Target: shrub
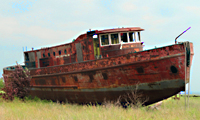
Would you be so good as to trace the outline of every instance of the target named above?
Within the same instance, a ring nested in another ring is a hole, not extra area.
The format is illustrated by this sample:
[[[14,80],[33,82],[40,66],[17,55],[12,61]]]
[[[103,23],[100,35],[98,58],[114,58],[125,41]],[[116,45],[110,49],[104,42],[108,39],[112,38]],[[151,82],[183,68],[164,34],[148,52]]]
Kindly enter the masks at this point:
[[[0,92],[1,90],[4,86],[3,78],[0,78]]]
[[[123,106],[125,108],[130,107],[128,108],[133,108],[135,109],[140,108],[146,105],[145,104],[147,101],[148,103],[149,98],[143,95],[138,89],[139,83],[137,83],[136,86],[132,87],[130,87],[130,92],[128,92],[125,94],[121,96],[119,96],[119,98],[115,101],[108,101],[105,99],[104,98],[103,106],[108,107],[116,106],[118,107]]]
[[[11,102],[14,98],[14,96],[18,97],[20,99],[24,100],[25,96],[27,96],[29,92],[30,83],[31,77],[30,78],[30,73],[26,67],[25,71],[21,66],[17,64],[15,67],[15,70],[10,74],[8,75],[4,75],[3,74],[4,78],[5,85],[2,90],[6,93],[1,93],[3,99],[7,100],[11,100]]]
[[[130,93],[125,94],[127,95],[122,96],[121,100],[124,100],[126,102],[126,106],[128,106],[132,108],[139,108],[143,106],[145,106],[145,104],[149,99],[149,98],[145,96],[138,90],[139,84],[138,82],[135,87],[131,88],[131,89]]]
[[[36,96],[33,98],[33,101],[38,102],[42,100]]]
[[[149,98],[144,96],[141,92],[138,92],[137,86],[135,90],[131,90],[131,91],[132,92],[128,93],[121,98],[123,100],[127,103],[124,105],[132,108],[139,108],[145,105],[145,104],[149,99]]]

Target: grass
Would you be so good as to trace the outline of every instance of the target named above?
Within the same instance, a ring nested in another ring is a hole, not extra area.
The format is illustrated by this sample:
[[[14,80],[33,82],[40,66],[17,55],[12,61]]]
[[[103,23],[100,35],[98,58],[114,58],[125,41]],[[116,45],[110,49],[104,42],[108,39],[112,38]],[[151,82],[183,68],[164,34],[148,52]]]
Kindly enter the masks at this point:
[[[200,97],[190,97],[189,106],[190,107],[185,109],[185,100],[183,95],[180,100],[175,100],[171,99],[165,100],[161,106],[158,110],[148,110],[148,107],[144,107],[136,109],[130,108],[125,109],[123,108],[112,105],[103,106],[96,106],[88,105],[80,106],[82,105],[63,104],[41,100],[38,97],[33,100],[28,99],[24,102],[23,102],[16,98],[13,102],[6,101],[1,98],[0,99],[0,120],[13,120],[20,119],[18,120],[28,119],[32,119],[39,120],[37,119],[52,120],[62,119],[65,120],[100,120],[104,119],[113,120],[149,120],[161,120],[159,119],[168,120],[175,120],[182,119],[187,120],[196,119],[200,119],[200,113],[199,115],[200,107]],[[3,82],[1,78],[0,81],[0,89],[3,84]],[[2,92],[4,91],[0,91],[0,93]]]
[[[5,92],[1,91],[1,87],[2,89],[4,85],[3,80],[4,79],[0,78],[0,93],[4,93]]]
[[[182,96],[180,100],[173,100],[171,99],[164,101],[159,110],[148,110],[147,107],[144,107],[137,109],[130,108],[126,109],[112,105],[109,105],[109,107],[101,106],[91,106],[93,105],[86,106],[67,104],[61,104],[57,103],[38,100],[28,100],[25,102],[21,102],[20,100],[16,99],[12,102],[7,102],[1,99],[0,100],[0,119],[2,120],[6,119],[4,120],[29,119],[33,119],[37,120],[38,119],[55,120],[59,119],[70,120],[97,120],[107,119],[110,120],[130,120],[134,119],[141,120],[147,119],[148,120],[158,120],[162,119],[171,120],[185,119],[187,120],[196,119],[200,119],[200,113],[199,115],[200,107],[200,97],[190,97],[189,108],[185,109],[185,100]]]
[[[4,87],[4,83],[2,78],[0,78],[0,89]]]
[[[0,91],[0,93],[6,93],[4,91]]]

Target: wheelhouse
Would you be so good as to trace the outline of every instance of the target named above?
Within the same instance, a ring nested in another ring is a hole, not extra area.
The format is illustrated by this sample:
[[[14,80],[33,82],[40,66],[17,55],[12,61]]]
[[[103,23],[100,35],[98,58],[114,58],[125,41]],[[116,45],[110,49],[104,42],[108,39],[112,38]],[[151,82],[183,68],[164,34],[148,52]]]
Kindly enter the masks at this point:
[[[47,67],[58,65],[62,65],[74,63],[84,62],[84,61],[101,59],[130,53],[133,52],[143,51],[143,46],[141,40],[140,32],[144,30],[138,27],[132,27],[130,28],[121,28],[102,30],[95,30],[91,31],[91,30],[84,34],[80,35],[77,39],[73,40],[73,42],[56,46],[54,46],[47,48],[42,48],[38,50],[26,51],[24,53],[25,65],[30,69],[34,68]]]
[[[132,43],[137,42],[141,42],[140,37],[141,39],[140,35],[140,31],[136,32],[132,32],[133,31],[129,32],[120,32],[114,33],[100,34],[99,40],[100,38],[100,44],[101,46],[105,46],[108,45],[106,46],[121,44]]]

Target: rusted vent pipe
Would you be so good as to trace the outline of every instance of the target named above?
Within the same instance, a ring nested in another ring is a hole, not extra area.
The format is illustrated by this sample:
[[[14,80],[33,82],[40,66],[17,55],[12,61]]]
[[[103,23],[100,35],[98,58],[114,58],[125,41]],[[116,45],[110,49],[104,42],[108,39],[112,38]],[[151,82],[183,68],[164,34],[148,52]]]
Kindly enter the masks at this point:
[[[190,27],[178,36],[175,38],[175,44],[177,44],[177,39],[184,33],[192,27]]]

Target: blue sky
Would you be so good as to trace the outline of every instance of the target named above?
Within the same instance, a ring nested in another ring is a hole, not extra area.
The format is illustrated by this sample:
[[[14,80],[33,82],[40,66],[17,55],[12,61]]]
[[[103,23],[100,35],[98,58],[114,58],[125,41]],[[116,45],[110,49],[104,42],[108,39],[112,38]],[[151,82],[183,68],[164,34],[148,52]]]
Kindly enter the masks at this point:
[[[75,0],[74,1],[68,0],[56,0],[58,1],[50,0],[0,0],[0,52],[1,56],[0,61],[0,74],[3,73],[2,69],[7,66],[15,64],[15,62],[22,63],[23,61],[23,47],[27,46],[29,51],[33,46],[36,49],[70,42],[81,34],[90,29],[105,29],[121,27],[140,27],[146,30],[140,34],[143,42],[144,40],[145,48],[143,49],[149,49],[158,46],[173,44],[175,39],[178,35],[189,27],[191,27],[191,29],[181,36],[177,41],[189,41],[193,42],[195,52],[191,75],[191,90],[193,91],[200,92],[200,83],[198,71],[200,67],[198,63],[200,60],[200,46],[199,34],[200,22],[200,0],[194,0],[190,1],[186,0],[145,0]]]

